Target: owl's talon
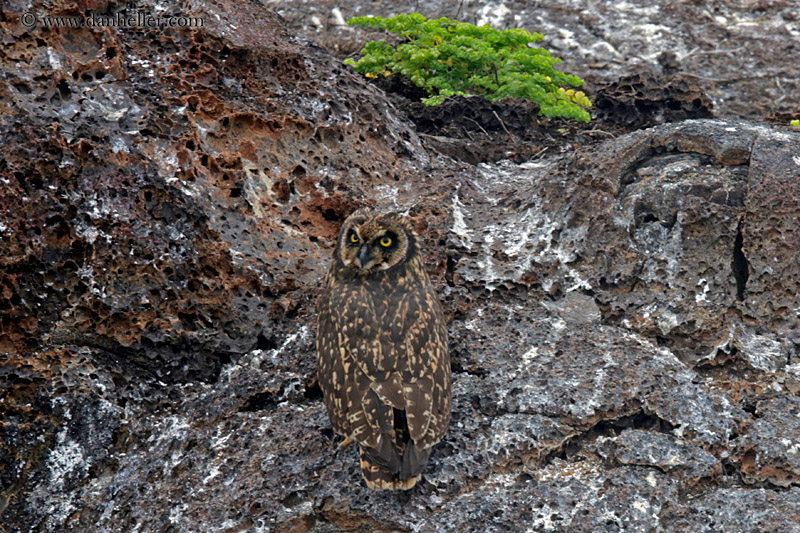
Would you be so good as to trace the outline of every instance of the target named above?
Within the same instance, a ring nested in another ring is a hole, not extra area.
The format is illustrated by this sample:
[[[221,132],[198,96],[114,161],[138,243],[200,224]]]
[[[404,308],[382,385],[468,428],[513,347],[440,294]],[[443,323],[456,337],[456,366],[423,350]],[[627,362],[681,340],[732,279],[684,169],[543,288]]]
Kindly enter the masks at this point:
[[[352,443],[353,441],[350,437],[346,437],[344,441],[343,441],[339,444],[339,448],[343,448]]]

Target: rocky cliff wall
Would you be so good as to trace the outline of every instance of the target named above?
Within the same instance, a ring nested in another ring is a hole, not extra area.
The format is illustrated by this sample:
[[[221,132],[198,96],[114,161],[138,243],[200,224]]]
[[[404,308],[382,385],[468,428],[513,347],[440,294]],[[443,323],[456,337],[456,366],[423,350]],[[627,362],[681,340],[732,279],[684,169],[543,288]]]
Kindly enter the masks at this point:
[[[1,9],[0,124],[0,523],[6,531],[226,531],[453,530],[614,531],[618,530],[795,531],[800,520],[800,363],[799,299],[800,133],[763,123],[726,119],[690,119],[710,114],[695,85],[677,92],[682,121],[629,132],[611,116],[586,125],[511,123],[483,138],[479,129],[422,132],[420,109],[366,82],[324,49],[294,35],[293,25],[257,3],[209,2],[123,5],[96,3],[5,4]],[[449,436],[435,449],[422,483],[409,493],[375,493],[363,486],[353,448],[340,449],[327,420],[316,383],[313,350],[316,295],[342,219],[360,205],[406,210],[425,240],[426,264],[448,315],[454,376],[454,414]],[[139,12],[203,18],[202,28],[26,28],[19,18],[27,11],[52,16]],[[514,103],[493,110],[477,103],[472,121],[515,116]],[[614,85],[597,94],[631,110],[637,100]],[[445,112],[458,118],[469,100]],[[645,125],[660,122],[656,113],[642,115]]]

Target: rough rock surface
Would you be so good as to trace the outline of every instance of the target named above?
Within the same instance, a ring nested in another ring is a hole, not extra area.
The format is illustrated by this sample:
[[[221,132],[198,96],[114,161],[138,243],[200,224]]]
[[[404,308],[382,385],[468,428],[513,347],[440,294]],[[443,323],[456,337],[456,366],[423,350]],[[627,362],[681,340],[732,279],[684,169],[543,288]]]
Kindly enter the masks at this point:
[[[640,124],[667,123],[618,136],[621,125],[603,117],[589,125],[530,125],[530,116],[508,114],[514,103],[475,107],[470,117],[503,117],[510,134],[537,144],[495,163],[499,145],[468,159],[469,144],[453,138],[458,107],[423,132],[414,107],[368,83],[324,49],[291,34],[314,29],[312,3],[284,7],[288,22],[256,3],[221,1],[120,5],[99,1],[36,3],[29,9],[43,15],[83,16],[91,10],[204,17],[203,28],[25,28],[19,21],[28,4],[8,1],[0,9],[0,146],[0,525],[4,531],[622,531],[797,531],[800,523],[800,229],[800,133],[740,119],[751,84],[679,89],[682,95],[711,94],[724,119],[673,121],[685,117],[642,113]],[[366,205],[406,210],[425,239],[427,265],[448,317],[454,378],[454,416],[448,436],[435,448],[421,484],[407,493],[376,493],[363,486],[354,447],[340,448],[326,417],[313,365],[315,297],[341,221],[352,209]],[[734,3],[718,2],[691,20],[689,2],[660,11],[628,3],[620,16],[599,0],[576,10],[555,6],[516,13],[558,26],[576,14],[585,28],[604,28],[606,45],[568,44],[591,33],[559,33],[562,55],[585,49],[585,61],[606,58],[593,82],[624,81],[628,67],[612,58],[632,47],[648,62],[663,52],[644,37],[658,31],[698,76],[721,77],[726,54],[690,52],[694,24],[730,25],[719,46],[737,38],[773,39],[746,22],[798,32],[791,10],[779,2],[761,3],[761,20]],[[747,48],[746,68],[788,91],[796,63],[768,64]],[[319,41],[339,52],[352,45],[355,33],[327,21]],[[647,93],[625,108],[672,109],[668,94]],[[467,18],[502,14],[502,4],[463,4]],[[631,16],[645,33],[626,31]],[[776,100],[775,112],[794,111]],[[664,15],[658,27],[643,21]]]

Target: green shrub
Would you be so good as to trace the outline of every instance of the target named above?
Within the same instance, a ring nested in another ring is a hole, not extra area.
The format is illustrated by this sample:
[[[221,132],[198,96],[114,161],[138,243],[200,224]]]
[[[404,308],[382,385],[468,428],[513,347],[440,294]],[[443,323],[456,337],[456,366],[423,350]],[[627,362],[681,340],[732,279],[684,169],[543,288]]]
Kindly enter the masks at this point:
[[[495,30],[488,25],[478,26],[445,18],[428,20],[417,12],[388,18],[374,17],[354,17],[347,24],[373,27],[396,33],[407,41],[395,47],[384,41],[374,41],[367,44],[361,52],[363,57],[357,61],[349,58],[345,61],[367,77],[388,76],[401,73],[432,96],[421,100],[428,105],[438,105],[452,95],[483,95],[491,101],[508,96],[525,98],[539,103],[542,116],[563,117],[588,122],[591,118],[586,109],[592,104],[582,91],[566,90],[562,86],[580,87],[584,81],[578,77],[560,72],[553,67],[562,60],[552,56],[548,50],[529,45],[544,39],[541,35],[521,29]]]

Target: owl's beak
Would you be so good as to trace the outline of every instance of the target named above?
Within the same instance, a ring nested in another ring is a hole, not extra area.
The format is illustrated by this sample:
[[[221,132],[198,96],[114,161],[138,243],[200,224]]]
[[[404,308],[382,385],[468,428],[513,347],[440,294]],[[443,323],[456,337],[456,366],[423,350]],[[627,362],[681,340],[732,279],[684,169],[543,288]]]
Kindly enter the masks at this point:
[[[366,245],[362,245],[359,251],[358,259],[359,267],[366,270],[370,268],[374,262],[372,258],[369,246],[365,244]]]

